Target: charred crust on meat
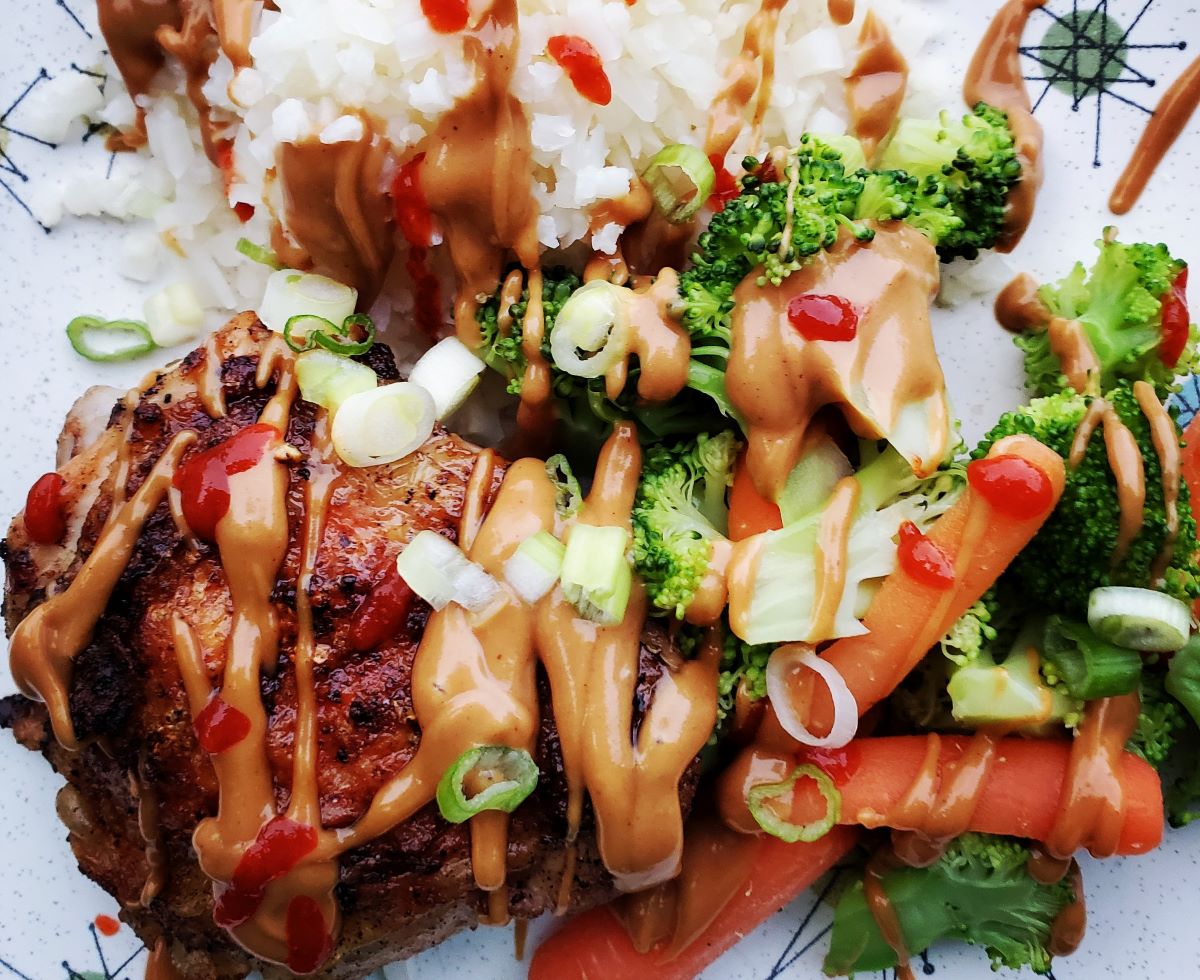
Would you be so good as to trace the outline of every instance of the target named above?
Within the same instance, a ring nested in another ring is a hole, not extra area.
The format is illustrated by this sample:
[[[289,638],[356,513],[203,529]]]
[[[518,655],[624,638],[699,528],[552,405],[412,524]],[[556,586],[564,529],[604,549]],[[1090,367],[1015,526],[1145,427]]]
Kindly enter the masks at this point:
[[[400,380],[400,373],[397,368],[392,350],[387,344],[378,341],[368,351],[363,354],[355,356],[352,359],[371,368],[379,380],[387,382]]]
[[[77,736],[82,740],[121,734],[140,701],[142,691],[134,665],[133,655],[115,630],[105,629],[105,635],[94,640],[75,660],[69,695],[70,712]]]

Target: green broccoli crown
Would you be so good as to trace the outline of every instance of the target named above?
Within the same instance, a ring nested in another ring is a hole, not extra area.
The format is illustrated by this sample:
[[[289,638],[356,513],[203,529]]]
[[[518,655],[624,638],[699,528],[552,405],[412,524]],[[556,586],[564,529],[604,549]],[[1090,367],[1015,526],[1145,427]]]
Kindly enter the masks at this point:
[[[1165,763],[1173,748],[1180,733],[1187,727],[1188,719],[1181,705],[1165,691],[1162,672],[1143,670],[1140,688],[1140,711],[1136,727],[1126,746],[1127,750],[1141,757],[1157,769]]]
[[[1124,244],[1106,238],[1098,242],[1099,257],[1089,271],[1080,262],[1057,284],[1043,286],[1038,294],[1052,316],[1080,321],[1101,366],[1100,390],[1105,393],[1120,379],[1148,381],[1164,398],[1172,389],[1176,374],[1192,373],[1198,366],[1196,328],[1183,326],[1189,333],[1181,354],[1176,349],[1167,353],[1170,364],[1164,363],[1163,313],[1167,303],[1175,304],[1174,289],[1187,264],[1172,257],[1164,244]],[[1018,336],[1015,341],[1024,354],[1028,387],[1037,394],[1048,395],[1066,388],[1058,358],[1051,349],[1048,333],[1044,330]],[[1186,320],[1186,309],[1172,311]]]
[[[912,213],[904,219],[932,236],[944,262],[956,257],[975,258],[980,250],[991,248],[1003,230],[1009,192],[1021,180],[1022,169],[1006,113],[982,102],[961,119],[954,119],[945,111],[935,120],[903,119],[882,154],[882,168],[903,171],[919,179],[912,204]]]
[[[528,309],[529,291],[526,283],[517,301],[506,312],[511,322],[507,330],[501,330],[501,290],[497,291],[480,306],[475,316],[481,331],[483,358],[488,365],[508,378],[510,393],[519,395],[521,380],[526,364],[526,359],[522,350],[523,322]],[[582,279],[564,267],[555,267],[543,271],[542,300],[545,329],[542,351],[549,358],[549,336],[557,315],[570,295],[582,285]]]
[[[994,587],[965,611],[941,640],[941,649],[944,656],[954,664],[962,666],[981,657],[999,633],[993,624],[998,603],[996,591]]]
[[[648,447],[632,513],[634,561],[654,607],[682,618],[708,568],[714,542],[724,535],[727,517],[725,494],[732,481],[733,467],[740,445],[730,431],[713,436],[702,434],[693,441]]]
[[[756,701],[766,696],[766,664],[774,649],[774,645],[751,645],[741,640],[726,628],[718,681],[717,722],[715,731],[719,733],[723,729],[726,719],[733,714],[739,687],[751,701]]]
[[[1106,396],[1121,420],[1129,427],[1141,451],[1145,467],[1145,505],[1143,526],[1117,568],[1110,567],[1120,522],[1120,505],[1102,434],[1095,434],[1080,465],[1069,470],[1063,496],[1049,520],[1009,567],[1004,577],[1033,607],[1084,619],[1091,590],[1104,585],[1151,586],[1152,568],[1166,540],[1168,524],[1159,461],[1146,420],[1128,382],[1119,382]],[[1024,433],[1033,436],[1066,459],[1090,400],[1072,392],[1061,392],[1004,415],[972,454],[976,458],[984,457],[994,442],[1010,434]],[[1200,594],[1200,568],[1197,564],[1196,524],[1185,483],[1180,487],[1178,503],[1179,525],[1171,566],[1167,570],[1162,590],[1188,603]]]
[[[1075,899],[1074,886],[1069,878],[1047,885],[1038,883],[1028,873],[1029,848],[1017,839],[968,832],[950,843],[942,857],[929,868],[899,868],[884,874],[882,885],[898,917],[907,949],[922,952],[939,939],[953,939],[985,947],[994,967],[1017,969],[1027,966],[1039,974],[1048,974],[1052,959],[1048,944],[1054,918]],[[885,970],[898,964],[895,953],[884,939],[868,907],[861,880],[844,894],[835,910],[830,951],[823,967],[829,975]]]

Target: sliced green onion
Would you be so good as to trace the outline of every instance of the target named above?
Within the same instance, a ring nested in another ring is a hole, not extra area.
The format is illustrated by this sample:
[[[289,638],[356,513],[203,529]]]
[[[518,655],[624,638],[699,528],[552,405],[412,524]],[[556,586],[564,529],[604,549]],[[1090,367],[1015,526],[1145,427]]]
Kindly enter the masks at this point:
[[[500,745],[477,747],[464,752],[441,777],[437,786],[436,797],[441,816],[450,823],[461,823],[484,811],[513,812],[536,788],[539,775],[538,767],[528,751]]]
[[[692,218],[708,199],[715,185],[715,171],[707,156],[698,148],[683,144],[673,144],[663,148],[652,158],[642,175],[651,192],[656,206],[670,223],[682,223]]]
[[[1190,633],[1191,611],[1184,603],[1164,593],[1142,588],[1109,586],[1094,589],[1089,596],[1088,623],[1099,636],[1118,646],[1149,652],[1179,651],[1186,643]]]
[[[557,316],[550,337],[551,358],[559,369],[575,377],[592,378],[603,376],[627,354],[630,330],[627,313],[628,290],[603,280],[593,280],[574,292],[565,302]]]
[[[417,361],[409,375],[409,381],[427,389],[433,397],[439,419],[444,419],[458,409],[475,389],[485,365],[470,349],[455,337],[447,337],[430,349]]]
[[[408,455],[420,447],[431,435],[435,421],[435,411],[432,399],[424,388],[401,381],[352,394],[342,402],[333,420],[331,435],[334,448],[344,462],[353,467],[373,466],[393,462]]]
[[[289,348],[296,352],[301,353],[312,350],[316,347],[316,336],[326,331],[333,332],[337,330],[336,325],[322,317],[311,314],[299,314],[288,318],[283,330],[283,337]]]
[[[346,400],[358,393],[372,390],[377,387],[377,378],[374,371],[368,366],[324,350],[317,349],[302,353],[296,358],[295,367],[297,379],[303,399],[320,406],[334,414]]]
[[[841,809],[841,796],[829,775],[814,764],[799,765],[781,782],[751,786],[747,793],[747,804],[751,814],[763,831],[788,843],[812,842],[826,835],[837,824]],[[802,778],[813,779],[826,804],[826,812],[821,818],[806,824],[796,824],[781,815],[775,804],[780,800],[785,810],[791,811],[795,785]]]
[[[396,570],[413,591],[438,611],[453,601],[471,611],[477,611],[488,605],[500,592],[500,587],[493,578],[478,565],[470,561],[457,546],[434,531],[425,530],[418,533],[397,558]]]
[[[377,332],[374,322],[367,314],[353,313],[344,318],[340,330],[318,332],[313,337],[317,344],[336,354],[350,357],[367,353],[374,345]],[[360,328],[364,339],[356,341],[352,339],[354,327]]]
[[[1142,670],[1142,657],[1138,652],[1107,642],[1085,625],[1066,621],[1055,615],[1046,622],[1042,654],[1075,699],[1088,700],[1125,694],[1137,688]]]
[[[75,352],[87,359],[96,362],[112,362],[133,359],[156,349],[157,345],[145,324],[137,321],[127,320],[106,321],[94,316],[85,315],[72,319],[66,329],[68,339]]]
[[[203,329],[204,309],[194,289],[188,283],[180,282],[168,286],[150,297],[143,306],[148,331],[156,344],[161,347],[171,347],[196,338]]]
[[[292,317],[308,314],[323,318],[333,324],[344,324],[346,318],[352,315],[356,307],[358,295],[356,290],[327,277],[284,268],[272,274],[268,279],[258,314],[262,322],[273,331],[283,333],[286,325]]]
[[[504,565],[504,574],[507,581],[526,603],[535,603],[551,590],[558,580],[562,567],[566,547],[552,534],[544,530],[525,539]]]
[[[632,576],[627,554],[629,535],[623,527],[576,524],[572,529],[565,551],[561,573],[562,592],[583,618],[605,626],[612,626],[622,622],[631,591]]]
[[[571,517],[581,508],[583,497],[581,487],[565,455],[555,454],[547,459],[545,466],[547,475],[556,488],[556,511],[563,520]]]
[[[238,240],[236,247],[238,252],[256,262],[277,270],[282,268],[275,254],[271,249],[254,243],[243,237]]]

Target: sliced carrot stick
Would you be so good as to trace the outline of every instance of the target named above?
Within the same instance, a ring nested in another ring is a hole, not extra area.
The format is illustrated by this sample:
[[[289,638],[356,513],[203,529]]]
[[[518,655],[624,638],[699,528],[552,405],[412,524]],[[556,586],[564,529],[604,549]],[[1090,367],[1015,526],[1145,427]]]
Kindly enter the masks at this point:
[[[1024,435],[1005,438],[994,445],[988,457],[1020,456],[1047,476],[1052,492],[1045,507],[1029,517],[1018,518],[998,512],[978,491],[969,485],[957,502],[933,524],[927,536],[954,561],[956,580],[949,590],[913,578],[900,568],[885,578],[864,619],[868,634],[838,640],[820,654],[839,670],[858,703],[860,715],[888,696],[959,617],[980,598],[1043,525],[1061,496],[1066,475],[1063,461],[1055,452],[1032,438]],[[816,685],[812,671],[807,671],[792,684],[792,696],[810,730],[820,735],[828,732],[833,719],[833,703],[825,684]]]
[[[783,524],[779,507],[758,492],[748,471],[743,453],[736,462],[733,485],[730,492],[729,533],[731,540],[738,541],[762,532],[781,528]]]
[[[659,948],[641,954],[635,949],[625,929],[607,906],[591,910],[566,922],[538,947],[532,959],[528,975],[531,980],[653,980],[689,980],[806,889],[853,846],[858,833],[840,826],[815,843],[787,844],[774,838],[762,838],[754,852],[744,887],[738,888],[703,934],[674,957],[666,960]]]
[[[969,830],[1045,841],[1049,835],[1057,814],[1064,780],[1067,775],[1071,749],[1070,740],[1006,738],[1000,741],[994,762],[984,782]],[[925,735],[857,739],[839,750],[815,750],[800,756],[826,770],[841,793],[840,822],[879,825],[880,815],[894,811],[922,770],[929,742]],[[1162,785],[1154,768],[1138,757],[1126,752],[1121,759],[1124,817],[1117,853],[1125,855],[1145,853],[1160,844],[1163,832]],[[825,803],[807,782],[798,786],[792,819],[799,821],[824,812]],[[941,736],[939,770],[959,758],[971,739],[967,736]]]

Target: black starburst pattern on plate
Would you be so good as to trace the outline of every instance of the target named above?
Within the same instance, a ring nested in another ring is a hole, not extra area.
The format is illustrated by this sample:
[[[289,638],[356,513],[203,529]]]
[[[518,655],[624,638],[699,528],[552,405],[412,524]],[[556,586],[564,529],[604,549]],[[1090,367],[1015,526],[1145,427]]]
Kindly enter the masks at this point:
[[[1188,46],[1185,40],[1154,38],[1144,42],[1136,39],[1135,34],[1155,0],[1140,0],[1140,6],[1126,5],[1132,16],[1127,28],[1110,15],[1110,0],[1099,0],[1093,8],[1072,0],[1070,11],[1060,13],[1048,6],[1040,8],[1051,22],[1040,44],[1020,47],[1021,54],[1034,63],[1036,74],[1025,75],[1026,81],[1045,83],[1033,101],[1035,112],[1052,90],[1059,90],[1070,98],[1072,112],[1079,112],[1084,102],[1095,97],[1095,116],[1092,166],[1101,167],[1101,147],[1105,101],[1110,99],[1150,115],[1154,110],[1137,100],[1141,92],[1155,87],[1158,81],[1131,63],[1137,54],[1158,50],[1183,51]]]
[[[114,956],[111,951],[106,955],[102,938],[94,923],[88,923],[96,960],[87,969],[79,969],[65,959],[61,964],[61,980],[133,980],[135,975],[140,976],[140,970],[129,972],[130,965],[146,951],[139,941],[132,952],[124,952]],[[42,976],[31,975],[7,960],[0,958],[0,978],[11,978],[15,980],[47,980]],[[126,939],[133,934],[123,928],[118,935]],[[128,942],[121,944],[128,949]]]

